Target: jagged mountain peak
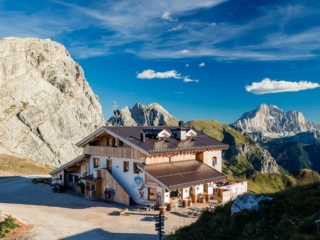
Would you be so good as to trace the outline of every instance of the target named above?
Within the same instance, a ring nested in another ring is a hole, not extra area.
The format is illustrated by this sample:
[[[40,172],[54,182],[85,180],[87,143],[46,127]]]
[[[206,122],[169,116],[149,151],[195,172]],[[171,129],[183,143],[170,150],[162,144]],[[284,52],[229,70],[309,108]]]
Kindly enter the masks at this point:
[[[272,105],[261,104],[257,109],[244,113],[241,118],[236,121],[233,126],[240,129],[244,132],[249,133],[254,137],[262,138],[267,137],[276,138],[289,136],[293,136],[298,133],[303,132],[309,131],[319,133],[320,131],[320,125],[313,123],[309,123],[304,117],[302,113],[295,110],[291,110],[287,112],[285,112],[276,106]]]
[[[131,110],[128,106],[123,108],[120,112],[120,121],[123,125],[128,126],[157,126],[174,125],[178,125],[179,119],[173,116],[165,109],[161,105],[157,103],[152,103],[146,106],[139,103],[136,103]],[[114,123],[113,117],[108,120]]]

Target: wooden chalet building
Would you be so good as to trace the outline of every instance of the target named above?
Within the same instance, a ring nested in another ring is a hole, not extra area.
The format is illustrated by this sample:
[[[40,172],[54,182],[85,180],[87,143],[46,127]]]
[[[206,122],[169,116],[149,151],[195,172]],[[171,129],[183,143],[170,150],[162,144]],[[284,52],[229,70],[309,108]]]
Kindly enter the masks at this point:
[[[115,126],[103,126],[76,144],[79,148],[83,148],[83,154],[51,172],[52,177],[61,179],[66,186],[71,186],[80,181],[85,182],[85,196],[90,199],[104,198],[104,189],[109,189],[112,194],[112,201],[128,205],[133,201],[137,203],[148,201],[155,201],[157,205],[165,205],[174,199],[185,199],[190,196],[195,202],[197,195],[206,193],[209,197],[214,194],[217,183],[227,178],[222,172],[222,150],[228,149],[228,145],[222,143],[196,130],[184,127],[170,127],[166,126],[156,127],[141,126],[135,127]]]

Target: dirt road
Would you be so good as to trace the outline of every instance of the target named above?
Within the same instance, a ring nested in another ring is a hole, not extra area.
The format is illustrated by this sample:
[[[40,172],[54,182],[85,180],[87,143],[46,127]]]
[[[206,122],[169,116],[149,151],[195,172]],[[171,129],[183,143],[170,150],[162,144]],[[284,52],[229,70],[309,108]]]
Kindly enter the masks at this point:
[[[25,235],[23,239],[115,239],[137,239],[141,240],[148,239],[158,239],[155,230],[155,223],[152,218],[159,211],[143,212],[136,211],[135,208],[131,208],[133,214],[129,216],[117,216],[113,212],[126,207],[122,205],[111,203],[105,203],[102,201],[88,201],[83,196],[70,192],[58,194],[52,192],[50,186],[41,184],[35,184],[31,183],[31,177],[4,176],[0,176],[0,210],[12,215],[21,221],[33,226],[29,233]],[[168,220],[165,223],[165,232],[168,233],[181,226],[188,225],[196,220],[195,218],[189,218],[182,213],[187,209],[180,211],[167,213]]]

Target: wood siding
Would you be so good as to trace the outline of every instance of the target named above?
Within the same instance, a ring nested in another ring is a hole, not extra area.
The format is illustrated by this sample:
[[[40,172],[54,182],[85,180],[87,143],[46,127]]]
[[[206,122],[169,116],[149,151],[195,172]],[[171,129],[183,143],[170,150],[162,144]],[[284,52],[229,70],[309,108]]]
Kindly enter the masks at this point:
[[[113,196],[112,201],[123,204],[129,206],[130,204],[130,197],[129,195],[121,186],[109,172],[105,169],[99,169],[102,180],[101,193],[103,197],[104,189],[112,187],[115,191],[116,192]]]
[[[104,156],[122,158],[141,159],[144,155],[137,150],[133,148],[123,147],[107,147],[95,146],[91,146],[87,144],[83,149],[83,153],[85,154],[89,154],[99,156]]]
[[[152,164],[161,163],[174,162],[187,160],[191,160],[196,159],[196,155],[194,154],[180,154],[174,155],[170,157],[170,153],[168,153],[167,156],[156,156],[156,155],[149,157],[146,158],[146,164]]]

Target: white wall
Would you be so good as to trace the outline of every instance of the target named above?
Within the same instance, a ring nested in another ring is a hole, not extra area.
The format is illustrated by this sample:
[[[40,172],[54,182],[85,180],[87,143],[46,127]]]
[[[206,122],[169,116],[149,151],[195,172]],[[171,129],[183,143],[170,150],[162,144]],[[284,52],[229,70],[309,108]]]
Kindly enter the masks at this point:
[[[207,151],[203,153],[204,161],[206,164],[220,172],[222,172],[222,151],[220,150],[216,150],[214,151]],[[212,166],[212,161],[213,157],[217,157],[217,164],[214,166]]]
[[[134,162],[139,162],[141,163],[145,161],[141,160],[133,159],[117,158],[113,158],[115,157],[108,158],[104,156],[90,156],[90,174],[93,174],[94,170],[97,170],[101,168],[106,168],[107,159],[112,159],[112,175],[117,181],[131,197],[135,202],[142,202],[148,200],[148,189],[145,183],[145,176],[144,172],[140,172],[139,175],[133,172]],[[100,158],[100,166],[97,168],[93,168],[93,158]],[[129,162],[129,170],[126,172],[123,171],[124,167],[124,161]],[[135,177],[139,177],[143,180],[143,184],[141,181],[135,181]],[[141,198],[140,192],[143,194]],[[143,188],[142,191],[138,189]],[[108,186],[111,187],[113,186]]]

